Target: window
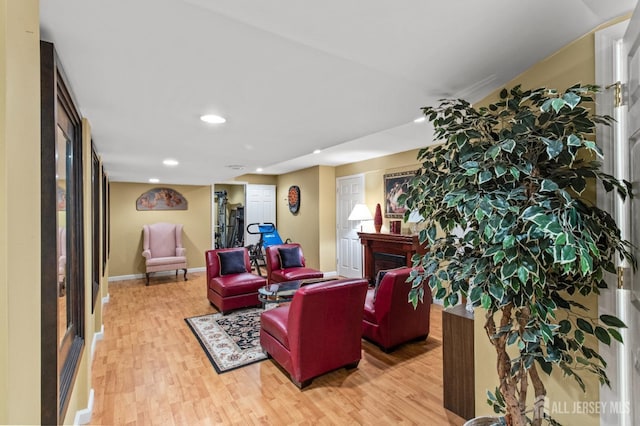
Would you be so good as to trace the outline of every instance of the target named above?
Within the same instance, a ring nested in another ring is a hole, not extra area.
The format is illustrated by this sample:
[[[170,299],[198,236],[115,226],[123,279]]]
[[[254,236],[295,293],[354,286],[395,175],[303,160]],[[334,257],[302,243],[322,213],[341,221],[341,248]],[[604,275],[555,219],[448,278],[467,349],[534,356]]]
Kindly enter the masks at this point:
[[[63,421],[79,365],[84,343],[84,264],[82,150],[82,122],[57,63],[52,43],[41,42],[41,233],[42,237],[41,246],[41,360],[41,420],[43,424],[57,424]]]

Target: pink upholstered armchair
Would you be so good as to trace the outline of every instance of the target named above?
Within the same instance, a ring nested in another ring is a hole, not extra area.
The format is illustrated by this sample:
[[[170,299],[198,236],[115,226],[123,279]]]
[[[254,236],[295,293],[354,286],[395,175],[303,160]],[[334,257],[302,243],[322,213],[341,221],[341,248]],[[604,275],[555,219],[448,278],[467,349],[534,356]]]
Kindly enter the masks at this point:
[[[290,304],[265,311],[261,315],[261,325],[260,340],[263,350],[288,372],[292,381],[300,388],[307,386],[317,376],[342,367],[356,368],[361,358],[361,334],[363,306],[368,284],[365,279],[343,279],[302,286],[295,294]]]
[[[146,285],[148,285],[150,273],[154,272],[175,270],[177,278],[179,268],[184,271],[184,280],[187,281],[187,265],[186,250],[182,245],[182,224],[162,223],[157,223],[143,226],[143,250],[142,254],[146,260]]]
[[[362,333],[363,337],[379,345],[385,352],[389,352],[401,344],[409,341],[425,339],[429,335],[430,323],[430,309],[432,302],[431,291],[425,291],[424,302],[418,304],[416,310],[408,301],[408,294],[412,284],[406,282],[412,268],[402,268],[388,271],[380,281],[377,288],[372,288],[368,290],[365,302],[362,326]]]
[[[264,278],[251,273],[251,267],[248,249],[244,247],[209,250],[205,252],[205,258],[207,277],[207,291],[208,301],[224,314],[230,310],[252,306],[260,306],[261,304],[258,299],[258,289],[265,286],[268,281]]]
[[[324,275],[322,271],[306,267],[305,259],[302,250],[301,245],[297,243],[283,244],[267,246],[265,250],[266,255],[267,277],[269,283],[273,283],[296,280],[322,278]]]

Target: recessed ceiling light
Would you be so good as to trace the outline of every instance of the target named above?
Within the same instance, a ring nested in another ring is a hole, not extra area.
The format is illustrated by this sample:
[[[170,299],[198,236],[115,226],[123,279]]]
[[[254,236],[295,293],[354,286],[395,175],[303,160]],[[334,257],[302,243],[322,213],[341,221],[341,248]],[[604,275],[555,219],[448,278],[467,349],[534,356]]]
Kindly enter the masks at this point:
[[[226,119],[220,116],[212,114],[205,114],[207,115],[203,115],[200,117],[201,121],[211,124],[221,124],[226,122]]]
[[[256,169],[256,172],[262,172],[263,170],[263,168],[259,167]]]
[[[165,159],[163,162],[164,165],[172,167],[175,166],[176,166],[180,163],[177,160],[173,159]]]
[[[231,169],[234,170],[244,170],[246,166],[237,164],[233,164],[231,165],[227,165],[226,167]]]
[[[148,179],[149,183],[159,183],[159,179],[157,178],[150,178]]]
[[[423,117],[416,118],[414,121],[414,123],[421,123],[425,121],[426,119],[427,118],[423,116]]]
[[[322,151],[319,149],[317,149],[313,151],[313,154],[318,154]]]

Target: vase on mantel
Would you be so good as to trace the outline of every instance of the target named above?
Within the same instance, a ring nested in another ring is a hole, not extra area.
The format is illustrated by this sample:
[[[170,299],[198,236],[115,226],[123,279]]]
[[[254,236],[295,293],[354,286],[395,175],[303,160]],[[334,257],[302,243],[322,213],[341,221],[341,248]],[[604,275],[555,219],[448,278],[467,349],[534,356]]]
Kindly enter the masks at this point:
[[[380,233],[382,225],[382,220],[381,205],[378,203],[376,207],[374,218],[374,225],[376,233]]]

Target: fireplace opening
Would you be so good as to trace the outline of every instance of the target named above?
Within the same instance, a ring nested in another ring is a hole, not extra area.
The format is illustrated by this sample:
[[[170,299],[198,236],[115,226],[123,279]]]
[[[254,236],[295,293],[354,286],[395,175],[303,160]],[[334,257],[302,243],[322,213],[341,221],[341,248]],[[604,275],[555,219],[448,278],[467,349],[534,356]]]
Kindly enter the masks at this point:
[[[373,252],[374,268],[374,273],[373,280],[377,275],[378,271],[383,270],[392,269],[406,266],[406,257],[402,255],[378,252]]]

